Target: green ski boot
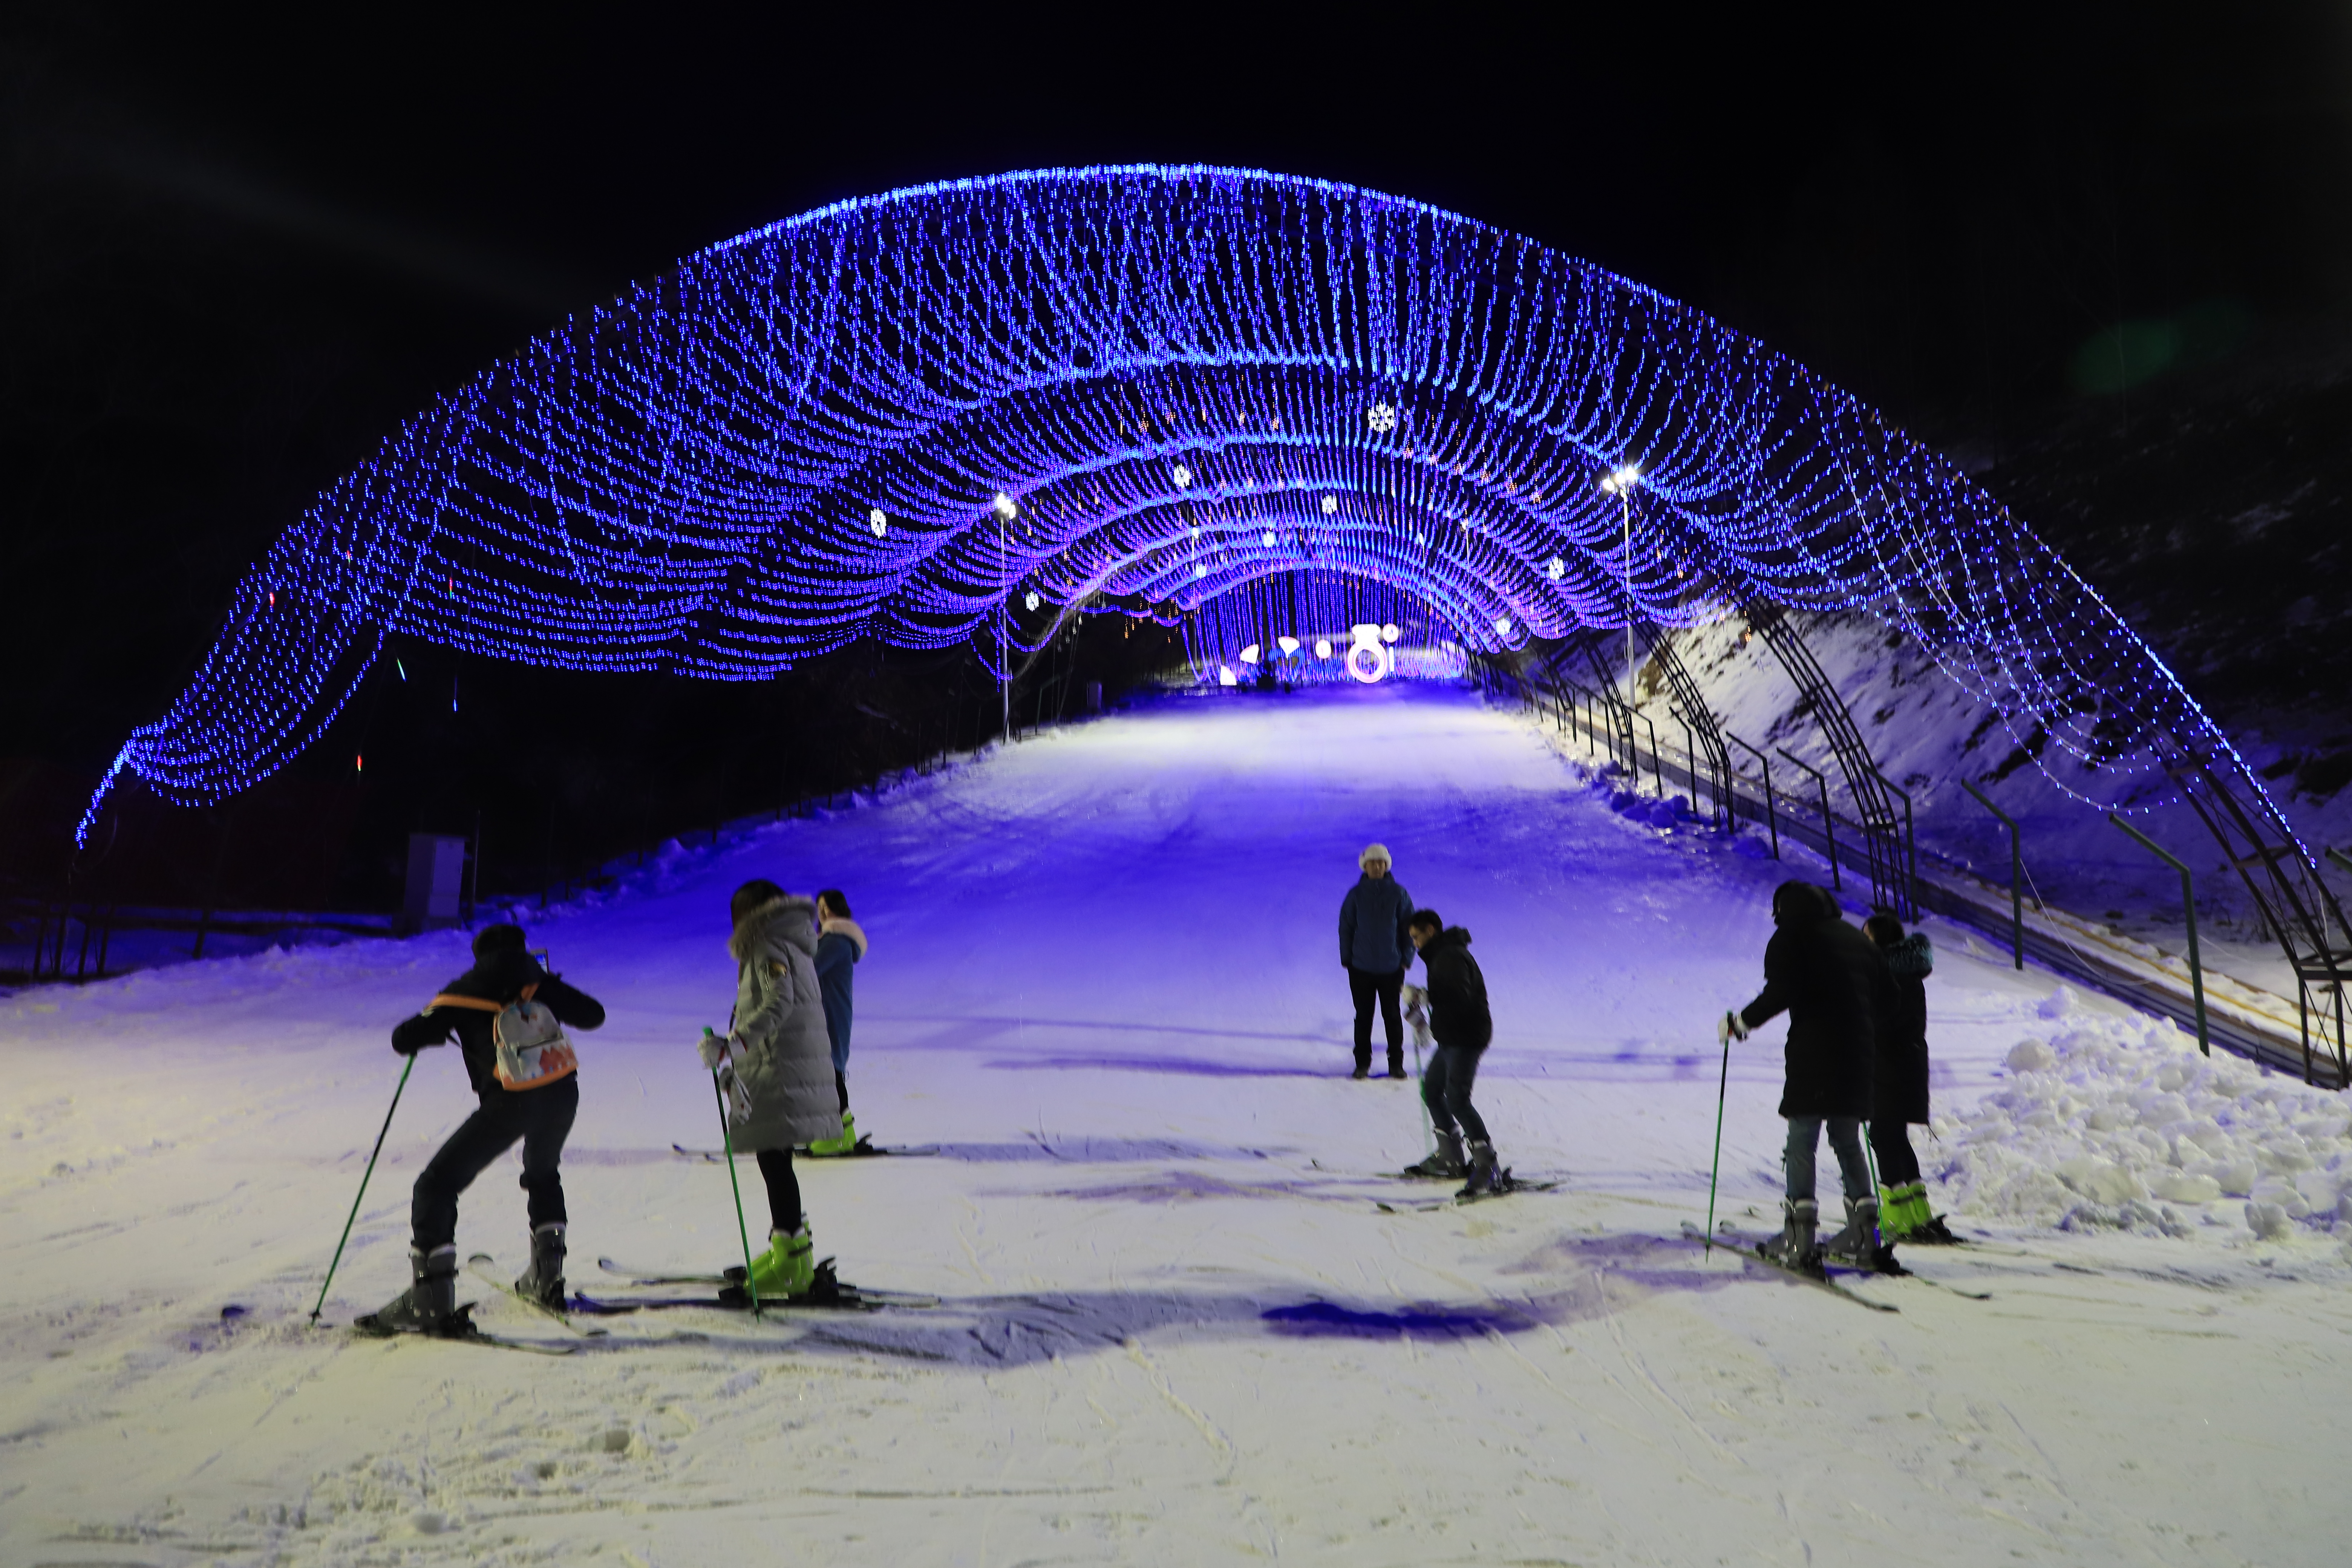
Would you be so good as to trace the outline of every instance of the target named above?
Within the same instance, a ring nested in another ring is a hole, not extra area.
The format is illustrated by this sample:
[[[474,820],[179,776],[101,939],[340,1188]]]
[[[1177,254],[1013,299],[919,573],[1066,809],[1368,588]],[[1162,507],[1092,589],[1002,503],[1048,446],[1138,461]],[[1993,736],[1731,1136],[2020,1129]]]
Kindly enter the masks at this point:
[[[841,1157],[854,1152],[858,1139],[853,1113],[844,1112],[842,1116],[842,1133],[836,1138],[814,1140],[808,1146],[808,1153],[813,1157]]]
[[[789,1234],[772,1232],[769,1249],[752,1260],[751,1268],[751,1280],[761,1300],[795,1300],[809,1296],[815,1278],[813,1242],[809,1226],[804,1222],[798,1231]]]

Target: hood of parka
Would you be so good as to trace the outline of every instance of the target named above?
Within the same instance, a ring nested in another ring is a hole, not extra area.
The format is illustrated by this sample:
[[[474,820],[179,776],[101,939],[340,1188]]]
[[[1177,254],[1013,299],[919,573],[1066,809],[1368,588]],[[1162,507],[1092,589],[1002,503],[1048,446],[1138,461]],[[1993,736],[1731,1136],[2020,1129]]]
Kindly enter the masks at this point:
[[[815,904],[813,898],[787,895],[755,907],[735,927],[727,944],[730,955],[739,965],[750,960],[761,948],[782,942],[794,947],[814,957],[816,942]]]
[[[1925,931],[1915,931],[1883,950],[1889,970],[1899,978],[1924,978],[1933,973],[1934,960],[1932,942]]]
[[[1428,940],[1419,951],[1425,963],[1430,955],[1454,950],[1466,950],[1472,943],[1472,935],[1465,927],[1454,926],[1445,928]]]
[[[1773,917],[1776,926],[1784,927],[1805,925],[1826,921],[1843,921],[1843,913],[1835,898],[1829,890],[1801,880],[1790,879],[1776,888],[1772,904]]]
[[[839,935],[850,942],[854,948],[853,961],[861,960],[868,949],[868,942],[865,932],[856,921],[847,917],[828,917],[822,921],[821,935]]]

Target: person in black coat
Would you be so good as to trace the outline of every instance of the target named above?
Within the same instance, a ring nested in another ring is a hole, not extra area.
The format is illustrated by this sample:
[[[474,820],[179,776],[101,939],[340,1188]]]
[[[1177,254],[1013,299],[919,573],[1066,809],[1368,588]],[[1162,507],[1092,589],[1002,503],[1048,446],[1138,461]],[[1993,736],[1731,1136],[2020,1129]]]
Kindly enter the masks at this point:
[[[521,927],[502,923],[484,928],[473,940],[474,966],[444,987],[426,1007],[394,1028],[394,1049],[407,1057],[456,1037],[480,1106],[450,1135],[416,1180],[412,1200],[412,1287],[361,1325],[380,1331],[446,1331],[463,1327],[455,1308],[456,1233],[458,1197],[480,1173],[520,1141],[523,1145],[521,1184],[528,1194],[533,1264],[515,1288],[552,1306],[563,1300],[564,1234],[568,1220],[559,1168],[561,1151],[577,1113],[578,1082],[568,1051],[546,1057],[547,1076],[510,1088],[500,1073],[493,1025],[502,1008],[527,996],[568,1026],[593,1030],[605,1021],[602,1004],[546,972],[527,951]]]
[[[1929,1121],[1929,1055],[1926,1038],[1927,1005],[1924,981],[1934,970],[1933,946],[1926,931],[1906,933],[1898,919],[1881,912],[1864,921],[1863,931],[1879,949],[1890,972],[1894,1005],[1880,1028],[1868,1137],[1880,1181],[1880,1228],[1889,1244],[1901,1240],[1947,1244],[1958,1240],[1929,1206],[1920,1166],[1908,1137],[1907,1124]]]
[[[1765,951],[1765,987],[1744,1009],[1726,1015],[1718,1030],[1725,1039],[1740,1038],[1785,1010],[1789,1014],[1784,1089],[1778,1112],[1788,1121],[1783,1233],[1765,1248],[1791,1263],[1815,1265],[1815,1158],[1823,1125],[1839,1163],[1848,1215],[1846,1226],[1825,1249],[1834,1255],[1868,1264],[1877,1252],[1877,1205],[1860,1143],[1861,1125],[1872,1112],[1872,1083],[1881,1018],[1893,1010],[1892,982],[1880,953],[1865,936],[1847,923],[1831,891],[1793,879],[1777,888],[1772,906],[1776,930]]]
[[[1484,974],[1469,950],[1471,934],[1462,927],[1445,927],[1435,910],[1423,909],[1411,916],[1408,936],[1426,969],[1425,993],[1435,1050],[1424,1072],[1422,1095],[1430,1113],[1439,1150],[1409,1172],[1429,1176],[1467,1175],[1462,1195],[1473,1195],[1494,1185],[1497,1165],[1487,1128],[1470,1098],[1480,1057],[1491,1040],[1493,1029]],[[1466,1161],[1462,1142],[1465,1134],[1469,1142]]]
[[[1400,1000],[1404,971],[1412,957],[1406,928],[1414,908],[1409,893],[1391,876],[1391,861],[1388,848],[1375,842],[1360,853],[1360,878],[1344,897],[1339,918],[1339,957],[1348,973],[1354,1010],[1354,1079],[1366,1079],[1370,1071],[1371,1012],[1376,996],[1380,1005],[1386,1037],[1388,1077],[1400,1080],[1406,1076],[1402,1060],[1403,1028]]]

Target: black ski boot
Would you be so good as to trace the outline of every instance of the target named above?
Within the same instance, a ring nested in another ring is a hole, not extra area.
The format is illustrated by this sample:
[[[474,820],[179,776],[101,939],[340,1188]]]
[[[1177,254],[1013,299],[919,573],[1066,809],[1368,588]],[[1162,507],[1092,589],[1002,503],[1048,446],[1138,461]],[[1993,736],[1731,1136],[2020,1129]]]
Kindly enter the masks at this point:
[[[1950,1231],[1943,1215],[1934,1215],[1923,1226],[1916,1227],[1905,1239],[1921,1245],[1951,1246],[1964,1245],[1966,1240]]]
[[[1476,1196],[1495,1189],[1496,1183],[1497,1161],[1490,1142],[1477,1141],[1470,1143],[1465,1184],[1457,1195],[1465,1198]]]
[[[1824,1260],[1856,1268],[1876,1268],[1880,1247],[1877,1226],[1880,1204],[1875,1196],[1845,1199],[1846,1219],[1844,1226],[1823,1246]],[[1892,1263],[1891,1248],[1887,1255],[1887,1263]]]
[[[1356,1061],[1350,1078],[1355,1080],[1364,1080],[1370,1077],[1370,1063],[1368,1058],[1360,1058]]]
[[[1407,1078],[1401,1048],[1391,1048],[1387,1059],[1387,1077],[1391,1079],[1400,1080]]]
[[[471,1333],[474,1329],[467,1311],[457,1307],[455,1298],[457,1260],[454,1244],[425,1253],[411,1247],[412,1286],[380,1310],[354,1321],[354,1328],[365,1333],[386,1336],[406,1332],[447,1336]]]
[[[1820,1265],[1817,1243],[1818,1206],[1813,1199],[1793,1200],[1783,1198],[1784,1232],[1760,1244],[1759,1252],[1787,1267],[1819,1272]]]
[[[1465,1175],[1467,1170],[1460,1133],[1451,1130],[1436,1133],[1437,1149],[1423,1160],[1405,1168],[1402,1173],[1406,1176],[1451,1179]]]
[[[564,1309],[566,1291],[563,1271],[566,1250],[564,1224],[551,1223],[536,1227],[531,1234],[531,1263],[529,1270],[513,1283],[518,1293],[558,1312]]]

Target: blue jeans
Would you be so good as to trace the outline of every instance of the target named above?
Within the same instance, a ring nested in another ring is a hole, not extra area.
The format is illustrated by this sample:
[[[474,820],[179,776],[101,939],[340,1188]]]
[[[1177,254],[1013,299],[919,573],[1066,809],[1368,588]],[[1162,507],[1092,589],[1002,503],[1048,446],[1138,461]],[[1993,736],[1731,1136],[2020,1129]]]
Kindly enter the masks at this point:
[[[1440,1045],[1425,1069],[1421,1091],[1436,1131],[1442,1137],[1458,1126],[1471,1142],[1489,1142],[1487,1128],[1469,1100],[1482,1048]]]
[[[1792,1200],[1811,1200],[1815,1194],[1815,1161],[1820,1134],[1826,1120],[1831,1146],[1839,1163],[1844,1196],[1853,1200],[1871,1195],[1871,1184],[1861,1145],[1861,1118],[1792,1116],[1788,1118],[1788,1135],[1785,1153],[1786,1194]]]

